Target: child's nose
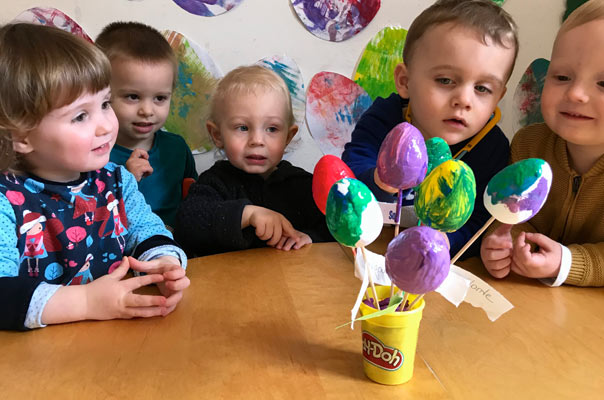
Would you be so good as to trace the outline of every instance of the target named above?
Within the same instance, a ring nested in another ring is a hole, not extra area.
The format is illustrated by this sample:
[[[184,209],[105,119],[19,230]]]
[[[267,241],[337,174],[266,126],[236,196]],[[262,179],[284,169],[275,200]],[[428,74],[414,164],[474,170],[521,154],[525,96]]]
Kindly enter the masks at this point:
[[[249,144],[252,146],[260,146],[264,144],[264,136],[262,130],[258,129],[253,129],[250,131],[249,138]]]
[[[468,109],[471,107],[471,97],[473,88],[465,85],[461,85],[453,92],[452,102],[452,106],[457,108],[458,107]]]
[[[101,116],[99,122],[97,126],[96,133],[97,136],[102,136],[110,133],[117,129],[117,118],[111,109],[111,113],[107,113],[106,115]]]
[[[567,96],[569,100],[573,102],[584,103],[588,101],[588,95],[583,86],[580,82],[576,81],[568,88],[567,92]]]
[[[151,101],[141,101],[139,104],[139,112],[138,110],[139,115],[147,117],[153,115],[153,105]]]

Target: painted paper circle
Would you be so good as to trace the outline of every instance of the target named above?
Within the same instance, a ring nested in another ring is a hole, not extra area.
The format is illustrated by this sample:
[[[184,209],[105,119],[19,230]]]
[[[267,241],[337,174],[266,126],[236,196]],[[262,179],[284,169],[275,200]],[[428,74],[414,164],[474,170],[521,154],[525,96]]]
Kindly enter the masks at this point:
[[[552,180],[552,170],[548,163],[541,159],[532,158],[519,161],[506,167],[491,178],[485,190],[483,199],[485,207],[498,221],[508,224],[516,224],[524,222],[533,217],[543,206],[548,196]]]
[[[56,27],[80,37],[92,43],[93,41],[80,25],[65,13],[57,9],[53,8],[34,7],[24,11],[15,18],[12,22],[25,22]]]
[[[306,96],[303,78],[300,70],[294,60],[284,55],[280,56],[274,56],[261,59],[256,64],[272,70],[282,78],[286,84],[290,93],[292,103],[292,107],[295,121],[298,126],[302,126],[304,122],[306,102]],[[301,140],[301,135],[296,135],[293,140]]]
[[[329,192],[334,183],[344,178],[355,178],[354,174],[346,164],[338,157],[331,155],[324,155],[316,164],[313,172],[312,187],[313,198],[317,206],[324,215],[326,212],[326,205]]]
[[[190,13],[201,16],[208,17],[216,16],[229,11],[233,8],[240,4],[244,0],[173,0],[178,6]]]
[[[378,154],[376,165],[378,176],[383,183],[391,187],[399,189],[409,189],[421,183],[425,177],[427,169],[428,157],[424,138],[416,127],[406,122],[402,122],[394,127],[387,135],[381,145]]]
[[[353,81],[340,74],[324,71],[315,75],[310,82],[307,93],[306,114],[306,121],[310,132],[323,154],[331,154],[340,157],[344,149],[344,145],[350,141],[352,131],[363,113],[367,110],[373,102],[367,93]]]
[[[388,275],[396,286],[406,292],[417,294],[423,294],[437,289],[448,275],[450,268],[450,257],[448,245],[444,235],[436,230],[426,226],[420,226],[406,229],[398,235],[389,243],[385,256],[385,268]]]
[[[372,99],[379,97],[387,98],[392,93],[396,92],[394,80],[394,70],[397,64],[401,63],[403,60],[402,54],[406,39],[407,31],[400,27],[389,26],[383,29],[376,34],[367,44],[359,61],[353,78],[355,82],[365,89]]]
[[[379,235],[382,229],[383,221],[381,210],[376,199],[367,186],[358,180],[347,177],[336,182],[330,189],[326,206],[326,222],[331,233],[338,242],[346,246],[352,247],[365,246],[373,242]]]
[[[165,126],[166,130],[182,136],[190,148],[199,152],[204,152],[212,149],[214,145],[204,123],[203,118],[207,113],[209,108],[211,95],[218,81],[222,77],[222,73],[211,58],[207,51],[189,40],[178,32],[167,30],[162,33],[175,52],[178,62],[178,74],[176,83],[173,91],[170,110]]]
[[[465,224],[473,212],[476,194],[476,186],[474,174],[470,167],[461,160],[449,160],[442,163],[431,172],[418,187],[414,202],[414,208],[417,216],[423,224],[443,232],[454,232]]]
[[[308,31],[321,39],[336,42],[345,40],[355,35],[365,28],[375,16],[381,5],[380,0],[291,0],[294,9],[299,18]]]
[[[543,88],[546,75],[550,62],[542,57],[533,61],[526,70],[519,82],[514,93],[513,99],[515,119],[514,120],[514,130],[516,131],[531,124],[544,122],[541,110],[541,95]]]

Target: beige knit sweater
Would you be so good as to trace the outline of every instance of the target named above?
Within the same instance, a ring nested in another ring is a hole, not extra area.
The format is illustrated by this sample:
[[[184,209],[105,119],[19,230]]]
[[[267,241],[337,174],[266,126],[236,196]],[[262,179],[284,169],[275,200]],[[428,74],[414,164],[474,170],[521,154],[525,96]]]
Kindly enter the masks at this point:
[[[604,156],[600,157],[594,166],[584,175],[577,174],[570,166],[565,141],[554,133],[544,124],[535,124],[522,129],[514,137],[511,146],[511,162],[529,158],[541,158],[549,163],[553,172],[552,186],[547,200],[540,212],[527,222],[513,227],[512,233],[514,237],[521,231],[536,232],[544,234],[568,247],[572,254],[572,263],[569,275],[565,283],[580,286],[604,286]],[[500,224],[495,222],[487,234],[493,231]]]

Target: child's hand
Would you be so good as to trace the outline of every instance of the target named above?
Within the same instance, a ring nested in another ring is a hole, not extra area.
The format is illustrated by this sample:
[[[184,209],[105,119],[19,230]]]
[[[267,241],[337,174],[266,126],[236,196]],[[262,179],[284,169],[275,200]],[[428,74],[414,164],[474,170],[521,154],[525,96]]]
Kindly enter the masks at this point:
[[[296,236],[290,237],[283,236],[279,242],[275,247],[276,248],[281,250],[288,251],[293,248],[297,250],[308,244],[312,244],[312,239],[306,234],[300,231],[296,231]]]
[[[513,252],[512,271],[520,275],[532,278],[544,278],[557,277],[559,273],[562,255],[562,249],[559,243],[542,234],[536,233],[529,233],[522,232],[515,240]],[[532,253],[530,244],[526,243],[527,240],[537,245],[538,249]]]
[[[166,309],[164,315],[171,313],[183,297],[183,291],[190,285],[190,281],[177,258],[168,256],[164,256],[150,261],[140,261],[132,257],[128,257],[131,269],[149,274],[161,274],[164,279],[157,283],[159,290],[166,299],[165,305]]]
[[[86,285],[86,304],[85,319],[101,320],[120,319],[129,319],[135,317],[150,317],[166,314],[166,298],[162,296],[133,294],[133,291],[141,287],[162,282],[165,278],[160,274],[155,273],[142,276],[123,279],[130,267],[128,258],[124,257],[121,264],[111,273],[101,277]]]
[[[267,241],[266,245],[273,247],[279,243],[283,236],[290,237],[296,236],[296,231],[288,220],[282,214],[263,207],[248,205],[244,207],[242,218],[242,228],[249,226],[255,227],[256,236],[263,241]]]
[[[153,169],[148,161],[149,157],[148,153],[142,149],[137,148],[133,150],[130,156],[126,162],[126,167],[128,171],[132,173],[138,182],[143,178],[152,174],[153,173]]]
[[[503,278],[509,274],[512,266],[512,255],[513,243],[511,233],[512,225],[503,224],[492,233],[482,240],[480,252],[483,263],[490,274],[496,278]]]

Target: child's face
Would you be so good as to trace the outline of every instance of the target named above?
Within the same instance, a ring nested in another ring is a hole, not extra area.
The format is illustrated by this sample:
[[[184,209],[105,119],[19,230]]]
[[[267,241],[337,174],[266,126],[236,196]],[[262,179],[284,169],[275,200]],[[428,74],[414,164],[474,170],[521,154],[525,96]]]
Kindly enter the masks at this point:
[[[13,146],[15,151],[22,154],[26,165],[29,172],[47,180],[62,182],[68,182],[79,178],[80,173],[99,169],[108,163],[110,151],[115,142],[118,129],[118,124],[115,114],[110,105],[110,89],[108,88],[94,94],[84,94],[71,103],[48,113],[36,128],[27,132],[13,132]]]
[[[505,93],[507,76],[512,66],[515,51],[492,43],[485,45],[477,33],[472,30],[449,23],[433,26],[418,40],[412,59],[408,65],[399,64],[395,71],[395,81],[398,93],[403,97],[410,99],[412,122],[421,132],[425,139],[440,137],[450,145],[458,143],[478,133],[488,121],[499,101]]]
[[[233,95],[219,105],[218,113],[220,118],[218,124],[208,120],[207,127],[218,148],[222,148],[231,164],[244,171],[251,174],[259,174],[265,178],[269,176],[276,168],[277,164],[281,161],[285,148],[297,131],[297,125],[288,126],[286,107],[286,102],[282,94],[271,90],[266,90],[253,93]]]
[[[554,132],[571,144],[579,146],[584,149],[604,155],[604,20],[596,20],[572,29],[558,36],[553,49],[550,65],[547,74],[541,100],[541,107],[543,116],[546,123]]]
[[[112,94],[112,105],[119,121],[119,133],[117,143],[128,148],[141,148],[148,150],[152,148],[155,132],[163,126],[169,114],[173,82],[173,65],[168,61],[151,64],[117,57],[112,63],[112,78],[111,82]]]

